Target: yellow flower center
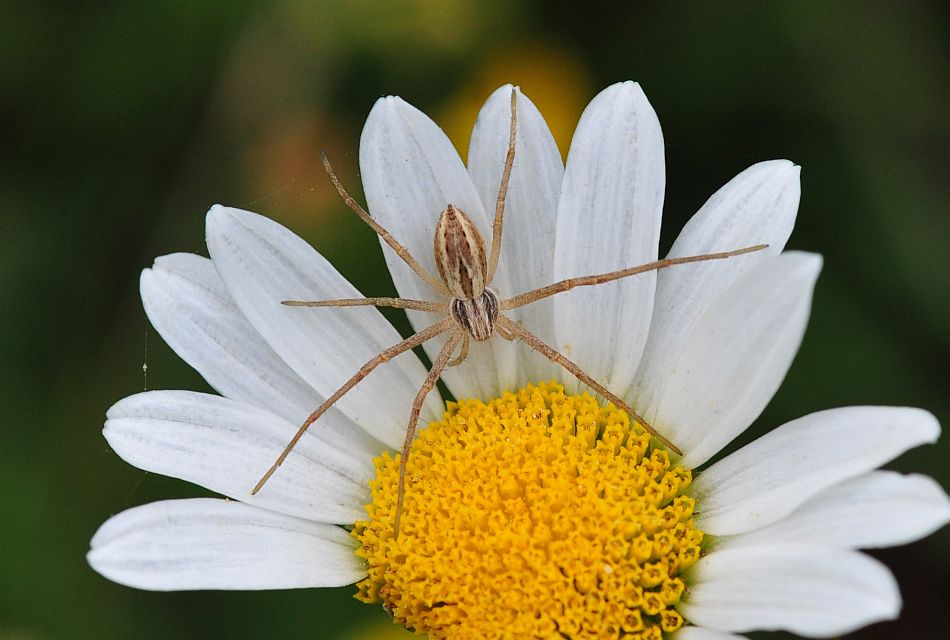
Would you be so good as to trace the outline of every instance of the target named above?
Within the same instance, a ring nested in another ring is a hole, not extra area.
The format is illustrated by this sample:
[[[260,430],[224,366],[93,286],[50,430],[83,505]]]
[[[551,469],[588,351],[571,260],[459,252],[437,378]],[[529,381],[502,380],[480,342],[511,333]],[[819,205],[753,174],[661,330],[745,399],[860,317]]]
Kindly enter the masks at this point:
[[[357,598],[368,603],[380,602],[403,626],[435,638],[547,637],[656,639],[683,626],[683,619],[674,608],[686,587],[680,574],[698,559],[703,535],[692,520],[694,501],[683,494],[691,481],[691,471],[671,466],[667,451],[652,447],[649,435],[614,406],[601,407],[591,395],[566,395],[561,386],[552,383],[527,387],[489,402],[470,400],[450,404],[442,420],[419,432],[407,466],[407,486],[399,536],[393,537],[399,458],[384,454],[376,460],[377,477],[371,484],[373,500],[367,507],[368,521],[357,522],[353,534],[361,544],[356,553],[367,560],[369,576],[359,583]]]

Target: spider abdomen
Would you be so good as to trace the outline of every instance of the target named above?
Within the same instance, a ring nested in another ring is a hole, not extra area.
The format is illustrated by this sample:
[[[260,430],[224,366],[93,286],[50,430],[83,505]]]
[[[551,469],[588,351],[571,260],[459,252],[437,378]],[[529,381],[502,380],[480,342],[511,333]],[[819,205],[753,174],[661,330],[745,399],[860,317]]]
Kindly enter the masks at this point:
[[[487,286],[488,263],[484,240],[475,225],[461,209],[449,203],[441,214],[436,226],[434,238],[434,254],[436,266],[440,277],[454,298],[471,300],[480,296]]]

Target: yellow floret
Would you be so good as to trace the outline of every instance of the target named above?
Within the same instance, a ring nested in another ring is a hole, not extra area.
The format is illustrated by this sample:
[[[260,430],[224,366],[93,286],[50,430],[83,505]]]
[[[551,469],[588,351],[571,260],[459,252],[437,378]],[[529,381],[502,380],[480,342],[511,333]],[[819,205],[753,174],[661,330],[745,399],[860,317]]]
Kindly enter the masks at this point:
[[[690,471],[671,466],[668,452],[651,446],[650,437],[638,424],[631,428],[627,414],[611,405],[602,408],[589,394],[566,395],[561,386],[552,383],[527,387],[489,402],[470,400],[450,404],[443,419],[420,432],[412,447],[399,537],[393,537],[399,457],[385,454],[376,460],[377,477],[371,484],[373,502],[367,506],[368,520],[357,523],[353,534],[361,544],[356,553],[367,561],[369,576],[359,583],[357,598],[368,603],[381,602],[399,624],[434,638],[548,637],[658,639],[684,625],[675,608],[686,586],[679,574],[698,560],[703,536],[692,520],[694,501],[683,494],[691,481]]]

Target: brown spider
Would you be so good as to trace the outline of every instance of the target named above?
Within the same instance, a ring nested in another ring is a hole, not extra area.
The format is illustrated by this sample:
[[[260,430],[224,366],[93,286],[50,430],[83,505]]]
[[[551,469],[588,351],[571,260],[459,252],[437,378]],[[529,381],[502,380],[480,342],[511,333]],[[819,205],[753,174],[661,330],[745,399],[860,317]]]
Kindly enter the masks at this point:
[[[323,153],[321,158],[331,181],[347,206],[374,230],[418,276],[449,301],[429,301],[400,298],[367,298],[312,301],[282,301],[287,306],[312,307],[380,306],[446,314],[442,319],[385,350],[367,362],[307,418],[279,456],[250,492],[256,494],[283,462],[309,427],[338,400],[381,364],[442,334],[449,333],[413,403],[400,461],[397,505],[394,530],[398,534],[404,496],[406,467],[422,404],[445,368],[461,364],[468,355],[470,340],[487,341],[497,334],[506,340],[520,340],[565,369],[638,422],[656,439],[678,455],[683,453],[620,398],[593,379],[576,364],[517,323],[505,316],[505,312],[581,286],[591,286],[679,264],[722,259],[764,249],[767,245],[762,244],[726,252],[665,259],[608,273],[571,278],[507,298],[500,298],[498,292],[490,287],[499,263],[505,202],[514,159],[517,120],[516,93],[513,88],[511,95],[511,115],[508,148],[496,202],[490,254],[478,229],[461,209],[449,203],[441,213],[434,232],[434,253],[439,279],[430,274],[392,235],[377,222],[346,192]]]

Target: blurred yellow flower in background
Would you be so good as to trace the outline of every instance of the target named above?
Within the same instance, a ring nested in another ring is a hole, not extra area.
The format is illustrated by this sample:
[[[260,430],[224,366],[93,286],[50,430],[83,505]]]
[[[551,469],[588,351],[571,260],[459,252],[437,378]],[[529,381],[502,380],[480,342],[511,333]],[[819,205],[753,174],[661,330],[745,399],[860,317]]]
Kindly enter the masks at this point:
[[[563,158],[567,156],[568,147],[576,124],[593,91],[592,75],[569,50],[546,41],[527,41],[496,49],[489,54],[481,65],[457,93],[449,98],[442,109],[440,121],[449,138],[454,142],[462,157],[466,157],[473,122],[485,99],[495,88],[506,83],[516,83],[526,95],[530,95],[547,122]]]
[[[409,640],[412,638],[418,638],[419,636],[394,622],[385,620],[378,622],[365,623],[356,626],[340,638],[340,640]]]

